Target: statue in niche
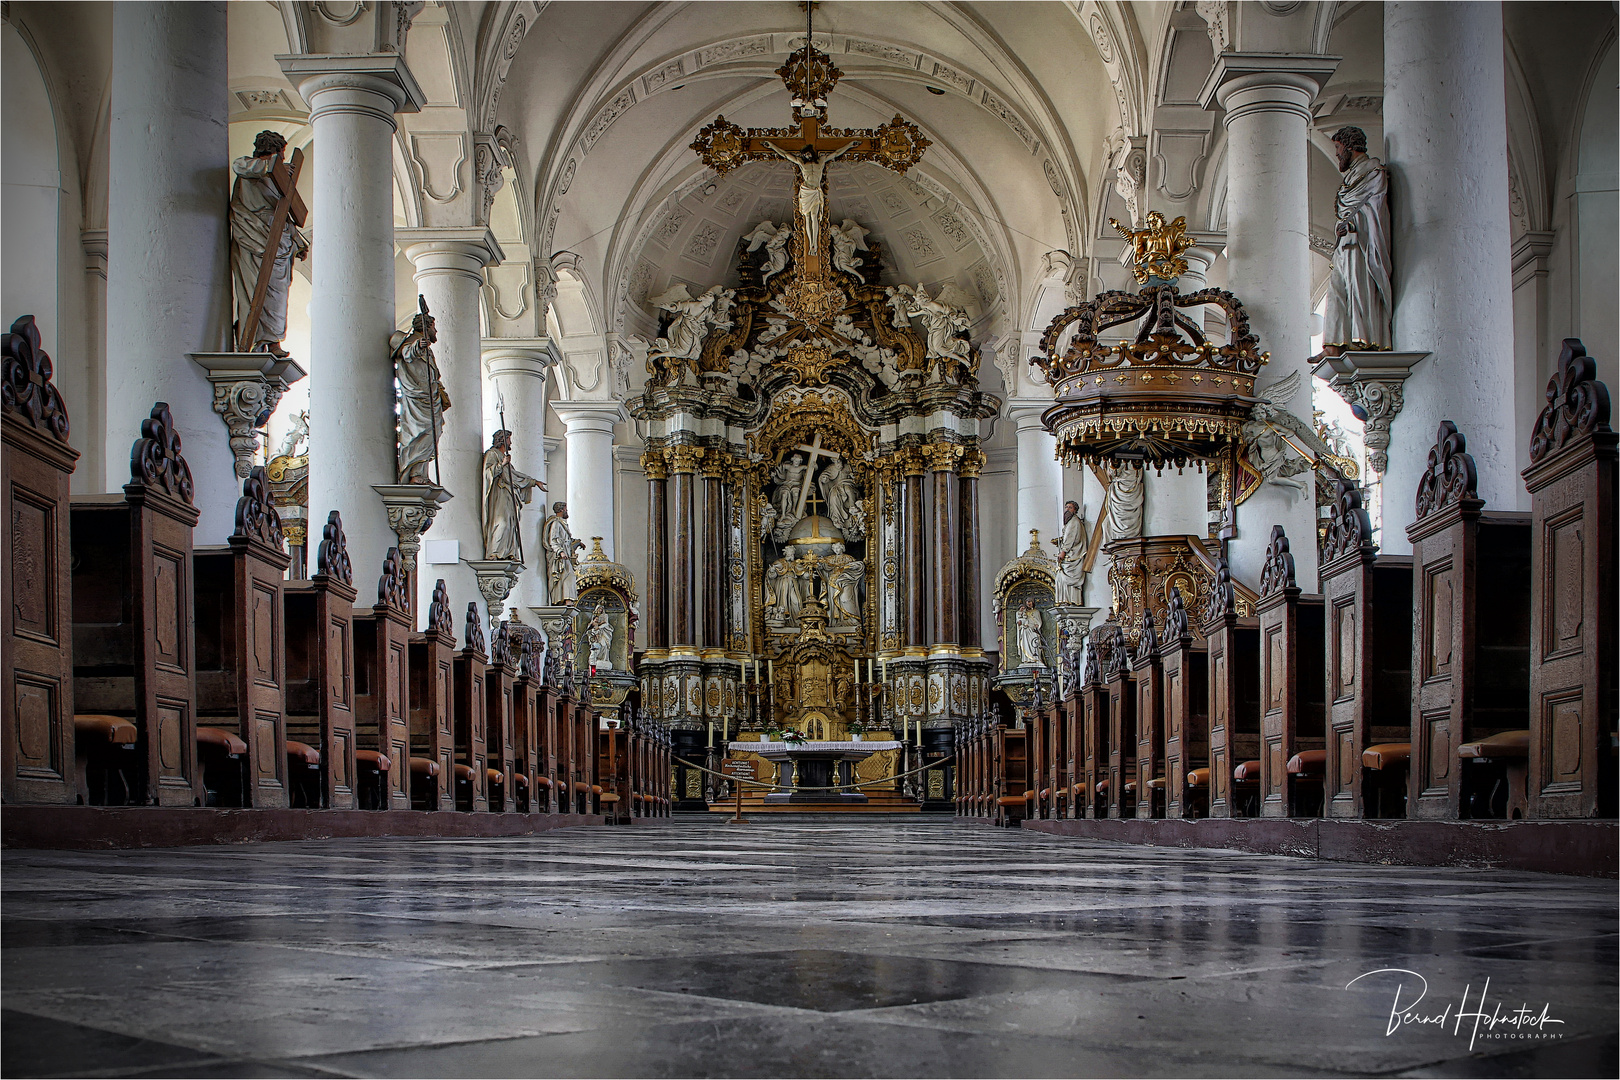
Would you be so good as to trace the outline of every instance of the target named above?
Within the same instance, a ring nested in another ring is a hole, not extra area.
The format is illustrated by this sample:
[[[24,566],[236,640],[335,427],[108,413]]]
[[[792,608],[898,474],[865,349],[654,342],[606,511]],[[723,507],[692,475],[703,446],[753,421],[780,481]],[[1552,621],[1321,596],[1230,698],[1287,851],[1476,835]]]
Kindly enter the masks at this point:
[[[552,605],[562,605],[575,598],[577,591],[576,575],[577,551],[584,548],[584,543],[573,537],[568,524],[568,509],[566,503],[560,501],[553,504],[552,513],[542,524],[541,530],[546,566],[549,600]]]
[[[852,539],[864,538],[864,522],[861,518],[862,506],[857,485],[847,465],[841,456],[835,456],[823,469],[816,481],[826,506],[826,513],[835,526]]]
[[[389,338],[398,389],[399,436],[397,460],[397,483],[430,485],[436,481],[429,476],[430,467],[437,463],[439,441],[444,423],[443,413],[452,406],[431,347],[437,341],[435,320],[429,312],[424,298],[419,295],[419,312],[413,317],[410,332],[396,331]]]
[[[589,647],[589,664],[593,671],[609,671],[614,669],[611,653],[614,636],[614,629],[604,603],[598,602],[595,613],[587,626],[586,636]]]
[[[826,166],[857,145],[858,140],[851,140],[842,147],[825,155],[819,155],[813,147],[807,146],[797,154],[784,150],[773,142],[763,143],[766,147],[793,165],[799,172],[799,184],[797,195],[798,223],[803,232],[806,256],[814,256],[819,252],[820,236],[820,219],[825,207],[825,195],[823,191],[823,180]]]
[[[678,284],[649,302],[659,309],[670,312],[673,317],[664,336],[656,338],[648,349],[648,363],[652,369],[671,374],[678,370],[685,370],[689,376],[695,371],[704,341],[711,328],[727,329],[731,328],[730,310],[735,291],[715,285],[694,299],[683,284]]]
[[[768,625],[777,626],[796,625],[803,601],[800,580],[806,570],[798,564],[796,549],[790,549],[787,554],[770,565],[766,571],[764,587],[766,596],[765,617]]]
[[[1044,655],[1044,642],[1042,634],[1042,617],[1040,611],[1036,609],[1034,599],[1028,597],[1015,614],[1016,637],[1020,656],[1020,666],[1045,668]]]
[[[485,452],[482,465],[483,487],[483,529],[484,559],[523,561],[520,524],[520,507],[529,503],[535,488],[543,492],[547,489],[543,483],[516,470],[511,463],[511,432],[502,428],[494,434],[490,448]]]
[[[766,253],[766,260],[762,269],[761,284],[767,283],[771,277],[785,269],[788,261],[787,245],[792,236],[792,227],[785,224],[779,227],[772,221],[766,220],[760,222],[745,239],[748,244],[747,252],[751,254],[763,246]]]
[[[858,250],[867,250],[866,237],[870,230],[865,229],[852,219],[846,218],[840,227],[833,228],[830,240],[832,248],[832,261],[834,268],[848,273],[858,278],[861,276],[860,259],[854,254]]]
[[[771,477],[777,485],[774,500],[780,530],[784,525],[789,529],[798,521],[798,500],[807,467],[803,453],[796,453],[790,459],[786,458],[773,469]]]
[[[861,588],[864,582],[865,563],[847,554],[845,544],[835,542],[832,546],[832,554],[822,559],[823,577],[828,604],[830,621],[835,624],[859,623],[861,618]]]
[[[246,341],[245,351],[266,351],[281,357],[288,355],[280,346],[286,335],[288,299],[293,261],[308,257],[310,242],[296,226],[302,223],[301,213],[284,215],[258,318],[251,334],[244,334],[242,324],[251,317],[253,302],[274,230],[277,209],[288,192],[283,192],[276,177],[291,178],[281,162],[287,140],[276,131],[266,130],[256,135],[252,154],[238,158],[231,164],[235,179],[229,206],[230,252],[237,342]]]
[[[759,512],[759,538],[761,542],[771,536],[774,530],[778,514],[776,507],[768,497],[762,494],[757,496],[757,501]]]
[[[1056,599],[1058,603],[1084,604],[1084,563],[1088,550],[1088,536],[1085,518],[1078,503],[1072,499],[1064,503],[1063,525],[1057,541]]]
[[[1343,179],[1335,200],[1336,240],[1324,314],[1324,350],[1388,350],[1392,345],[1392,272],[1388,170],[1380,160],[1367,155],[1368,141],[1363,129],[1346,125],[1332,135],[1336,160]]]
[[[1138,538],[1143,532],[1145,505],[1145,470],[1129,465],[1117,465],[1112,468],[1107,494],[1105,535],[1108,541]]]

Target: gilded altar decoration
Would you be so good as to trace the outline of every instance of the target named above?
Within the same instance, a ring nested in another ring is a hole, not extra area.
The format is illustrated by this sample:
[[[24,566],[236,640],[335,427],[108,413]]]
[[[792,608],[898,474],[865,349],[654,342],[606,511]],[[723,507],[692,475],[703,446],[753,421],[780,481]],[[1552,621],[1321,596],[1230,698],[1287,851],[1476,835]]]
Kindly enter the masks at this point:
[[[1148,212],[1145,228],[1138,230],[1129,229],[1112,217],[1109,222],[1128,242],[1130,249],[1130,264],[1137,283],[1145,285],[1154,280],[1172,282],[1188,271],[1188,264],[1183,254],[1195,245],[1195,241],[1186,235],[1186,218],[1180,215],[1172,222],[1166,223],[1163,214],[1156,210]]]

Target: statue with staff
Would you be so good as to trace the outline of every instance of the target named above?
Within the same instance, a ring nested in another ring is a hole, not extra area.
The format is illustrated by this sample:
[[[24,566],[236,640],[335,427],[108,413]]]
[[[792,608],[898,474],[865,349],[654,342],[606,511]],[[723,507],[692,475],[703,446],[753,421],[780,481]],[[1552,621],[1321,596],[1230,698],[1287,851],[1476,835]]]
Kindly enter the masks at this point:
[[[411,331],[395,331],[390,337],[390,351],[395,370],[398,419],[397,482],[401,484],[437,484],[439,438],[443,427],[443,412],[452,406],[431,348],[437,339],[436,324],[423,297],[419,295],[419,312],[413,317]],[[428,472],[430,463],[436,473],[430,481]]]

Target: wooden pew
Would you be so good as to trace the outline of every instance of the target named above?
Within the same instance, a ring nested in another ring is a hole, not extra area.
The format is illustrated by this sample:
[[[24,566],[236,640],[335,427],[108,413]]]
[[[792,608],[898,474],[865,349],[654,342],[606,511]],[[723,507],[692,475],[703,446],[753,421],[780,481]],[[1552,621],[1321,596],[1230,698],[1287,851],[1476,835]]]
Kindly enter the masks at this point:
[[[1165,817],[1165,694],[1160,642],[1151,610],[1144,610],[1142,630],[1131,663],[1137,694],[1135,713],[1136,721],[1135,780],[1136,818]]]
[[[74,672],[70,484],[78,454],[68,443],[69,421],[64,402],[53,382],[53,361],[43,350],[32,314],[16,319],[3,341],[5,395],[0,410],[4,454],[0,458],[9,546],[3,578],[10,617],[2,659],[4,688],[0,797],[7,803],[70,803],[76,799]],[[119,534],[128,543],[127,526]]]
[[[1532,498],[1532,577],[1535,601],[1531,613],[1529,783],[1527,795],[1529,816],[1541,818],[1616,817],[1616,722],[1620,676],[1620,634],[1617,630],[1616,515],[1617,491],[1616,434],[1610,426],[1610,396],[1579,339],[1566,339],[1532,438],[1529,467],[1522,473]]]
[[[1207,647],[1191,634],[1184,599],[1178,587],[1172,586],[1168,599],[1165,635],[1159,649],[1162,670],[1165,726],[1165,817],[1170,818],[1196,818],[1208,815],[1208,784],[1198,788],[1188,787],[1187,776],[1195,768],[1207,768],[1209,740],[1209,676]]]
[[[576,684],[577,695],[573,711],[573,750],[576,773],[576,788],[583,796],[583,806],[580,813],[600,813],[597,797],[602,793],[597,781],[595,749],[597,726],[594,709],[590,702],[590,682],[582,678]]]
[[[437,580],[430,602],[423,631],[408,636],[409,687],[410,793],[413,808],[428,810],[456,810],[456,749],[452,699],[455,682],[453,618],[444,578]]]
[[[408,646],[411,604],[409,578],[398,549],[391,546],[386,554],[378,584],[377,603],[370,609],[356,609],[353,620],[355,648],[356,787],[360,809],[410,809],[410,730],[407,710],[410,692]]]
[[[510,635],[504,623],[493,626],[489,639],[490,652],[485,678],[486,717],[485,738],[488,783],[487,794],[491,811],[513,812],[517,809],[518,795],[515,778],[523,773],[516,765],[516,748],[514,686],[517,674],[516,658],[512,655]]]
[[[1103,680],[1103,658],[1107,650],[1102,647],[1100,635],[1093,633],[1083,668],[1081,696],[1083,737],[1081,752],[1083,768],[1075,788],[1076,807],[1084,806],[1083,817],[1090,819],[1108,817],[1106,796],[1109,761],[1109,690]]]
[[[1326,758],[1323,664],[1323,607],[1320,595],[1303,595],[1297,584],[1289,540],[1280,524],[1272,532],[1263,569],[1258,609],[1260,638],[1261,684],[1264,694],[1261,728],[1260,776],[1262,817],[1318,816],[1321,812],[1322,776]]]
[[[456,754],[456,807],[464,811],[481,812],[490,810],[488,774],[486,672],[488,660],[483,632],[476,602],[470,602],[466,614],[463,647],[453,656],[454,686],[452,695]]]
[[[1209,678],[1209,771],[1207,775],[1209,812],[1213,818],[1258,815],[1258,761],[1260,749],[1259,634],[1258,619],[1238,614],[1238,595],[1225,558],[1220,556],[1203,621],[1208,650]],[[1253,780],[1238,780],[1238,770],[1252,761]]]
[[[996,809],[995,820],[998,825],[1015,826],[1026,817],[1029,804],[1025,795],[1029,788],[1029,761],[1027,732],[998,725],[993,732],[992,757],[996,796]]]
[[[1401,817],[1405,814],[1406,761],[1410,754],[1412,563],[1410,556],[1377,556],[1370,521],[1356,484],[1340,479],[1324,540],[1320,576],[1325,608],[1325,661],[1329,727],[1324,783],[1324,816],[1336,818]]]
[[[1462,748],[1503,732],[1528,730],[1530,630],[1531,537],[1530,514],[1486,511],[1477,493],[1475,468],[1463,436],[1450,421],[1442,421],[1416,496],[1416,519],[1406,530],[1413,547],[1414,643],[1411,723],[1412,764],[1408,792],[1408,817],[1426,819],[1501,816],[1508,802],[1521,802],[1526,765],[1504,765],[1500,757],[1479,768],[1474,755],[1459,757]]]
[[[538,738],[539,718],[536,711],[539,700],[539,676],[533,640],[522,631],[532,629],[509,623],[506,626],[516,661],[516,674],[513,684],[512,700],[513,756],[513,792],[518,812],[531,813],[542,812],[538,806],[537,785],[539,750]]]
[[[194,548],[197,696],[198,719],[232,732],[246,744],[241,804],[257,808],[288,806],[285,706],[285,606],[282,580],[290,559],[264,467],[255,467],[246,479],[235,513],[235,529],[225,548]]]
[[[74,499],[71,507],[73,659],[73,709],[80,713],[131,718],[138,730],[136,775],[131,778],[129,802],[167,806],[203,805],[204,791],[197,763],[192,532],[197,520],[191,475],[167,404],[157,402],[131,449],[131,478],[123,493]],[[31,759],[50,752],[40,747]]]
[[[1084,727],[1081,688],[1082,677],[1079,670],[1074,670],[1066,684],[1067,695],[1059,702],[1060,722],[1063,726],[1063,747],[1064,763],[1062,781],[1064,785],[1065,801],[1063,816],[1070,819],[1084,817],[1084,800],[1077,788],[1083,783],[1084,749]]]
[[[560,687],[557,681],[557,666],[555,654],[548,649],[540,661],[541,680],[537,693],[535,730],[537,761],[536,797],[541,811],[547,813],[568,813],[568,795],[560,788],[557,748],[557,719],[559,712]]]
[[[1122,818],[1135,816],[1136,707],[1137,703],[1130,645],[1122,627],[1116,624],[1112,628],[1105,679],[1108,695],[1107,817]]]
[[[353,605],[357,595],[339,511],[331,510],[317,550],[316,573],[307,581],[290,581],[285,584],[286,632],[288,770],[292,783],[292,805],[351,810],[358,808],[355,775],[354,657]],[[293,747],[301,743],[315,751],[313,800],[304,792]]]

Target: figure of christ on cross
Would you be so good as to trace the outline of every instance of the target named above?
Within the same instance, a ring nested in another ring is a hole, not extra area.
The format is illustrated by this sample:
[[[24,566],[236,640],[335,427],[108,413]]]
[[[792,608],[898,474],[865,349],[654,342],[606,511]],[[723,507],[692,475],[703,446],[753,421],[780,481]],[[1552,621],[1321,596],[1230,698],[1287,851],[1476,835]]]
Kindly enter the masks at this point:
[[[841,454],[821,447],[821,433],[817,432],[809,444],[801,444],[792,449],[807,453],[807,463],[795,509],[795,516],[800,518],[804,516],[808,502],[812,497],[812,482],[818,468],[818,458],[826,458],[830,461],[839,459]]]
[[[783,148],[778,140],[761,140],[766,148],[793,164],[797,170],[796,197],[797,215],[800,233],[804,241],[804,254],[807,263],[820,263],[820,222],[826,206],[826,166],[853,148],[858,140],[847,140],[825,154],[818,153],[817,143],[809,143],[796,153]]]

